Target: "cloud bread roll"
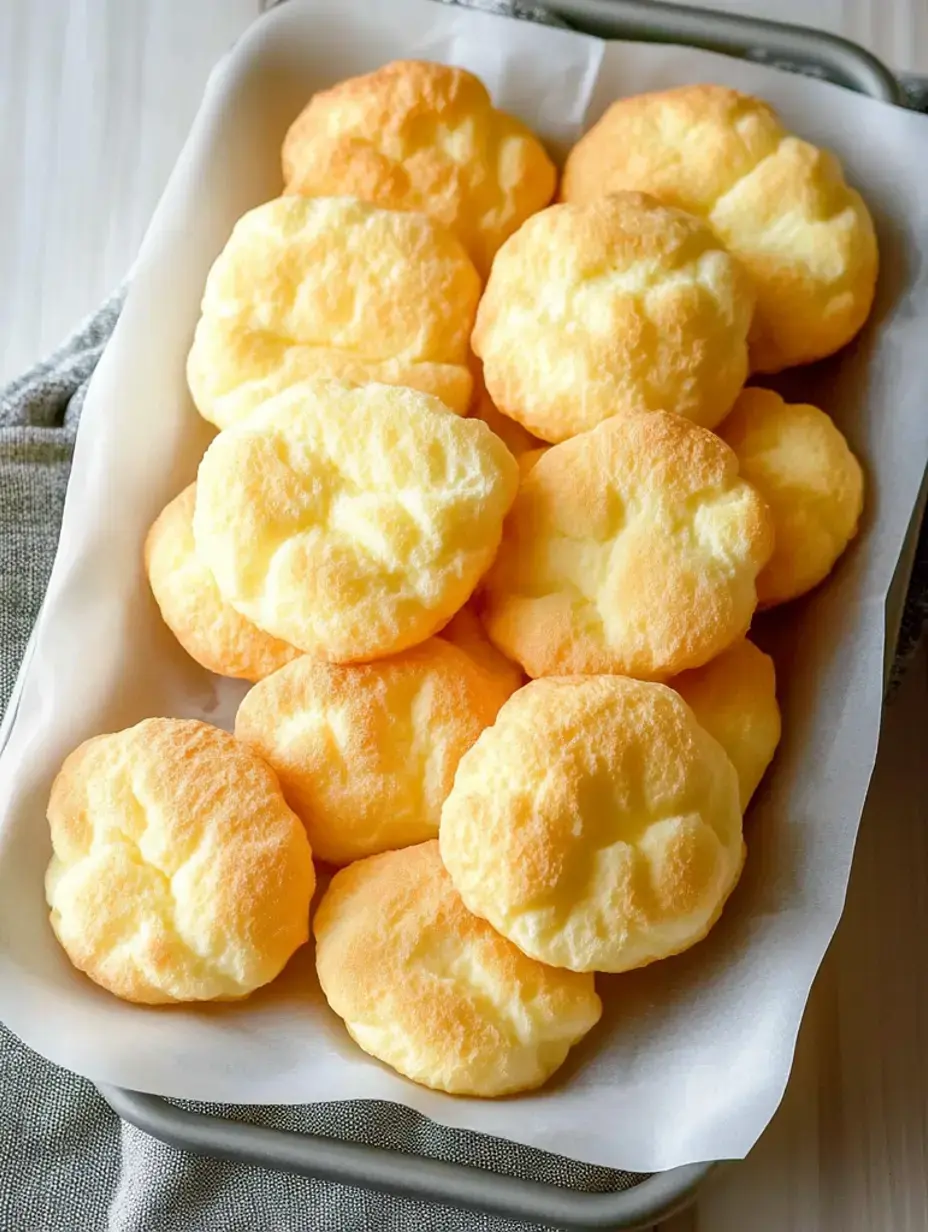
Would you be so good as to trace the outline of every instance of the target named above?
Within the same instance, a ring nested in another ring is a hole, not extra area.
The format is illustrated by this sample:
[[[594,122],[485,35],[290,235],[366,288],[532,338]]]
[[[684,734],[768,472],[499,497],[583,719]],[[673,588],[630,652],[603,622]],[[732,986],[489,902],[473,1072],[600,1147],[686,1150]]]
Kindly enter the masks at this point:
[[[562,199],[582,205],[615,191],[639,190],[704,219],[751,275],[758,297],[751,337],[751,364],[754,371],[772,372],[827,356],[846,344],[864,324],[872,305],[878,268],[877,244],[872,220],[862,197],[846,183],[840,163],[833,155],[790,134],[766,102],[718,85],[695,85],[615,101],[569,154],[561,188]]]
[[[781,719],[776,697],[774,661],[749,641],[743,639],[701,668],[685,672],[669,681],[669,686],[678,692],[694,713],[698,721],[724,748],[735,768],[739,778],[741,807],[744,812],[774,755],[781,736]]]
[[[456,1095],[494,1097],[538,1088],[563,1063],[570,1048],[598,1022],[602,1007],[591,976],[555,970],[532,960],[464,907],[441,862],[436,841],[373,857],[340,871],[331,882],[314,917],[317,970],[326,999],[360,1048],[419,1084]]]
[[[213,574],[223,598],[260,629],[319,658],[335,662],[363,661],[397,652],[422,641],[442,627],[465,602],[497,552],[504,518],[518,485],[518,466],[503,444],[479,421],[456,417],[433,398],[413,390],[374,384],[357,388],[327,383],[295,385],[213,440],[200,465],[194,519],[197,552]]]
[[[150,529],[145,546],[145,565],[153,593],[165,622],[186,652],[204,668],[219,675],[255,681],[262,679],[301,654],[297,649],[265,633],[247,620],[222,599],[213,577],[196,553],[193,531],[195,485],[191,484],[164,509]]]
[[[475,365],[475,388],[470,415],[483,421],[502,440],[513,455],[518,461],[525,453],[535,450],[545,443],[530,433],[517,421],[504,414],[495,406],[486,389],[480,365]]]
[[[775,392],[753,388],[745,390],[718,432],[738,456],[741,473],[758,489],[770,508],[774,526],[775,545],[773,555],[757,579],[759,604],[766,608],[801,596],[825,579],[856,533],[863,505],[864,479],[862,469],[840,431],[825,412],[810,404],[788,404]]]
[[[685,950],[706,936],[739,878],[744,856],[737,775],[725,751],[699,724],[680,696],[665,686],[612,676],[532,681],[506,702],[496,720],[461,760],[453,789],[441,811],[440,856],[467,908],[485,920],[529,956],[555,967],[579,971],[624,972]]]
[[[463,651],[491,684],[500,703],[525,683],[525,677],[519,665],[508,658],[496,648],[487,635],[475,599],[471,599],[440,632],[438,636]]]
[[[762,498],[739,476],[736,456],[717,436],[674,415],[655,412],[610,420],[589,433],[550,448],[525,476],[505,527],[503,543],[483,588],[485,626],[492,640],[506,654],[520,662],[530,676],[611,673],[660,680],[710,660],[746,632],[756,605],[756,578],[774,547],[770,518]]]
[[[198,721],[148,718],[131,729],[87,740],[66,759],[52,787],[48,810],[53,852],[45,882],[53,929],[72,963],[97,983],[123,999],[148,1004],[242,998],[276,977],[292,954],[308,939],[309,907],[315,881],[309,844],[302,824],[286,804],[272,769],[227,733]]]
[[[704,223],[640,193],[624,193],[585,205],[555,205],[529,219],[498,253],[476,319],[471,346],[483,361],[485,384],[496,407],[546,442],[561,442],[614,415],[666,409],[711,429],[725,416],[747,375],[747,337],[755,299],[748,277]]]
[[[278,775],[287,801],[305,824],[315,855],[338,866],[386,850],[408,846],[437,836],[442,803],[450,790],[459,759],[494,717],[507,694],[462,651],[438,637],[397,655],[371,664],[334,665],[303,657],[256,685],[241,702],[234,734],[267,762]]]
[[[423,61],[396,61],[364,76],[351,78],[315,95],[290,127],[281,151],[286,192],[317,196],[351,195],[390,209],[423,211],[455,231],[479,270],[485,275],[500,244],[531,214],[547,205],[554,193],[557,173],[541,144],[519,120],[493,107],[487,90],[476,77],[460,68]]]
[[[439,224],[422,215],[383,210],[348,197],[316,199],[287,196],[262,205],[242,216],[209,273],[187,372],[192,397],[201,414],[222,429],[239,420],[268,397],[305,378],[332,379],[359,384],[379,382],[421,389],[441,399],[451,410],[465,414],[473,383],[467,364],[469,334],[480,291],[480,279],[458,240]]]

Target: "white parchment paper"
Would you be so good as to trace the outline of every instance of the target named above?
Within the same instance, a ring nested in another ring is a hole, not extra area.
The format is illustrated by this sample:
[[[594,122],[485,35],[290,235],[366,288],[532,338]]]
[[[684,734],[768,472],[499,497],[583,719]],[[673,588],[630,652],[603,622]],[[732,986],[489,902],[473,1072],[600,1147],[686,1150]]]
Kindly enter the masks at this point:
[[[96,1080],[171,1096],[223,1101],[292,1103],[362,1097],[404,1102],[446,1124],[480,1130],[603,1164],[648,1172],[702,1159],[741,1157],[751,1148],[781,1099],[808,990],[842,909],[855,835],[875,755],[881,705],[886,597],[928,455],[928,269],[928,122],[819,82],[691,50],[614,44],[422,0],[291,0],[252,29],[215,72],[196,124],[145,240],[122,318],[96,374],[84,410],[57,561],[0,771],[0,1015],[27,1043],[53,1060]],[[454,1099],[418,1088],[361,1054],[323,1003],[304,951],[276,984],[240,1005],[152,1010],[119,1003],[71,969],[48,927],[41,880],[50,849],[44,812],[50,781],[65,754],[84,738],[158,714],[194,716],[228,725],[243,688],[197,669],[162,626],[142,572],[143,535],[162,506],[192,478],[209,435],[185,392],[184,365],[206,272],[241,212],[280,191],[278,152],[282,134],[311,91],[401,55],[447,60],[478,72],[500,103],[518,113],[560,153],[616,96],[689,82],[715,81],[754,91],[771,101],[796,131],[835,150],[876,214],[882,253],[881,289],[872,322],[852,349],[815,369],[790,374],[786,385],[831,412],[865,463],[870,485],[862,534],[827,585],[759,630],[777,656],[785,732],[777,763],[747,820],[748,862],[741,884],[711,938],[687,954],[635,974],[601,979],[605,1018],[550,1085],[537,1094],[495,1103]]]

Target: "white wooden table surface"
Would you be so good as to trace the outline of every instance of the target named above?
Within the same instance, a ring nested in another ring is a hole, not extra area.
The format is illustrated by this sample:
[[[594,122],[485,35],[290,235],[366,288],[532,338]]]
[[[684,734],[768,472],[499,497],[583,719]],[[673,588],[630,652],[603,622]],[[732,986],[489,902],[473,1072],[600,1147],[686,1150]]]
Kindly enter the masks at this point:
[[[928,1231],[928,765],[924,756],[928,713],[928,671],[922,658],[887,715],[880,759],[862,831],[844,920],[820,974],[801,1033],[793,1076],[780,1112],[747,1162],[731,1167],[707,1187],[696,1208],[664,1225],[663,1232],[922,1232]],[[125,275],[184,137],[211,66],[258,12],[258,0],[0,0],[0,381],[20,370],[64,336]],[[894,67],[928,73],[928,0],[714,0],[715,6],[823,26],[864,43]]]

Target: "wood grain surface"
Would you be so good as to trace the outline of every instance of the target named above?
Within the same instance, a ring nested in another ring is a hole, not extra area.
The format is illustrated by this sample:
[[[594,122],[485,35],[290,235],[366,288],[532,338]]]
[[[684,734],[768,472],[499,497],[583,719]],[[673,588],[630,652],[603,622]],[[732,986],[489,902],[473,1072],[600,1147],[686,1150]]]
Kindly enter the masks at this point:
[[[693,1210],[662,1226],[670,1232],[927,1232],[928,1216],[928,768],[924,752],[928,718],[928,671],[921,657],[886,716],[881,753],[863,825],[844,919],[819,977],[799,1039],[795,1068],[781,1109],[749,1160],[721,1171]],[[258,12],[258,0],[0,0],[0,382],[52,347],[125,276],[196,110],[209,70]],[[928,0],[714,0],[715,6],[823,26],[865,43],[895,67],[928,72]]]

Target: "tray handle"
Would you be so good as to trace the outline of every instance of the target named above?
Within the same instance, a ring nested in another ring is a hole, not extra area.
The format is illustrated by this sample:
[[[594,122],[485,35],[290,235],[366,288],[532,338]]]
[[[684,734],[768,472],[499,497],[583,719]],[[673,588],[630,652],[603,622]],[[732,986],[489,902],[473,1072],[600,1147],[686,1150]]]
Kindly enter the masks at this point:
[[[554,1185],[520,1179],[477,1168],[348,1141],[253,1125],[184,1109],[159,1097],[100,1084],[97,1090],[119,1117],[169,1146],[216,1158],[289,1172],[315,1179],[381,1191],[400,1197],[455,1206],[511,1219],[576,1229],[622,1229],[628,1232],[649,1227],[686,1206],[714,1164],[695,1164],[652,1175],[626,1190],[603,1193],[585,1193]]]
[[[900,105],[904,102],[901,87],[895,76],[876,56],[848,39],[814,28],[653,0],[544,0],[544,8],[584,32],[606,38],[649,42],[678,43],[746,58],[816,66],[833,81],[883,102]]]

